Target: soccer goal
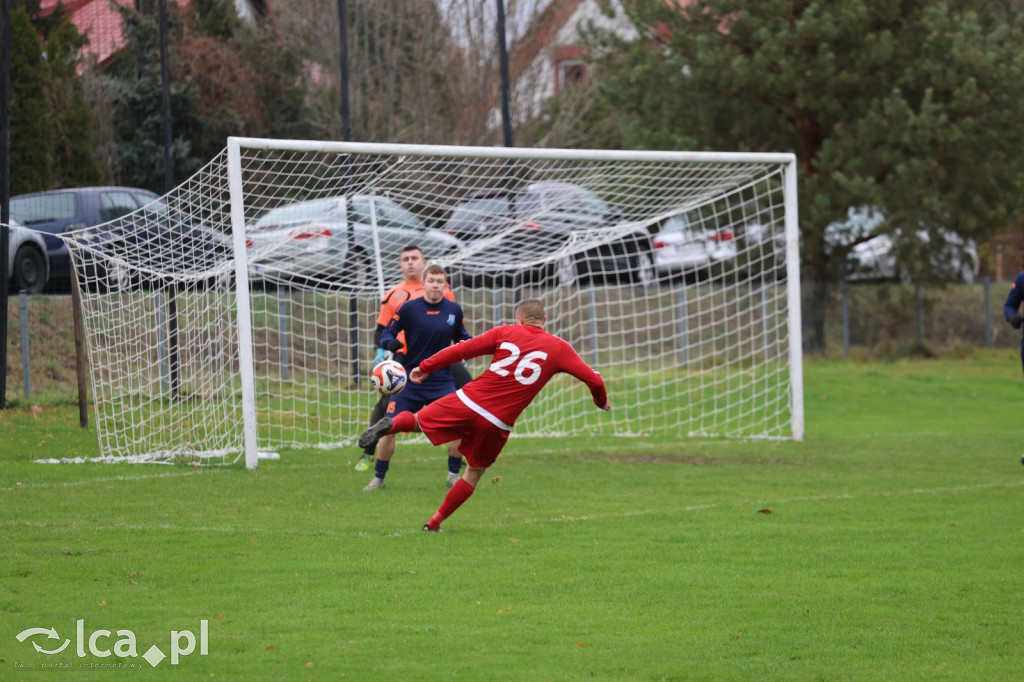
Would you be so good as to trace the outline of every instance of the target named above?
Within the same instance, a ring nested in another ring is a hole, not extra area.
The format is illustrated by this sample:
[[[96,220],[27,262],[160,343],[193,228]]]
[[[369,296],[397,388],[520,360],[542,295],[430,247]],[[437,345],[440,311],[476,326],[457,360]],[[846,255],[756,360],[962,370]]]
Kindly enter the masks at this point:
[[[67,233],[82,301],[101,457],[136,460],[258,464],[261,453],[296,448],[340,449],[356,457],[355,438],[367,425],[374,398],[368,379],[374,356],[373,333],[382,294],[401,279],[397,254],[405,244],[419,244],[428,258],[445,266],[471,335],[512,320],[514,304],[525,298],[539,298],[546,308],[548,330],[566,339],[606,379],[613,407],[611,414],[595,409],[585,388],[569,377],[557,377],[519,419],[513,436],[804,438],[795,160],[791,154],[653,152],[424,146],[231,138],[224,152],[156,204],[131,212],[104,226]],[[487,370],[483,357],[468,367],[473,375]]]

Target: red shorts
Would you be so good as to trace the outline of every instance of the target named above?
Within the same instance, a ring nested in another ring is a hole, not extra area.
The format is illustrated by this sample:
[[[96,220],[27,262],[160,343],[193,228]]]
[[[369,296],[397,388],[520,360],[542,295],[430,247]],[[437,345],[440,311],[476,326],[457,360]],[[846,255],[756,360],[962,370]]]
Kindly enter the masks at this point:
[[[505,445],[510,433],[498,427],[466,406],[454,392],[441,398],[422,408],[416,415],[421,430],[434,445],[461,440],[458,450],[466,459],[470,467],[487,468],[492,465]]]

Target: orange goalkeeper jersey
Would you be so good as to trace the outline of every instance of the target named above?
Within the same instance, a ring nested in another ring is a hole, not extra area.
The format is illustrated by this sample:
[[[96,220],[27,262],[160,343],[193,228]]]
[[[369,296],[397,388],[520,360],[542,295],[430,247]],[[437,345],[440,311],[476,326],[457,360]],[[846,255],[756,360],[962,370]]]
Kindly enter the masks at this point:
[[[424,293],[424,286],[422,280],[414,283],[404,280],[387,292],[382,300],[380,311],[377,320],[377,325],[385,327],[395,315],[402,304],[410,300],[421,298]],[[406,344],[404,330],[395,337],[404,344],[399,352],[404,354],[408,352]],[[455,301],[455,297],[450,287],[447,284],[443,295],[447,300]]]

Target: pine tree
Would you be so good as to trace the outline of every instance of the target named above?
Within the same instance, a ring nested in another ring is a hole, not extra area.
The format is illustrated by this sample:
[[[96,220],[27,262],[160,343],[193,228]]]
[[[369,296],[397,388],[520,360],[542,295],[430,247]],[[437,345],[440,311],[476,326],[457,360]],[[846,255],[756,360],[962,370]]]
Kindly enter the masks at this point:
[[[48,79],[47,69],[42,57],[42,48],[37,32],[25,10],[13,7],[10,14],[11,31],[11,195],[46,189],[51,173],[51,151],[54,137],[52,128],[48,123],[45,89]]]
[[[798,156],[803,276],[817,286],[809,316],[816,329],[811,344],[823,345],[824,308],[828,305],[828,283],[837,279],[844,251],[827,249],[825,227],[845,216],[849,206],[874,206],[886,215],[884,230],[929,231],[939,244],[939,229],[954,232],[965,238],[980,238],[1006,228],[1024,196],[1024,121],[1024,29],[1019,13],[997,14],[986,0],[933,0],[924,3],[871,0],[864,2],[702,0],[685,6],[657,0],[633,0],[626,5],[645,39],[627,44],[606,36],[600,66],[602,111],[612,117],[606,142],[637,148],[683,148],[793,152]],[[929,281],[926,256],[907,263],[916,281]]]

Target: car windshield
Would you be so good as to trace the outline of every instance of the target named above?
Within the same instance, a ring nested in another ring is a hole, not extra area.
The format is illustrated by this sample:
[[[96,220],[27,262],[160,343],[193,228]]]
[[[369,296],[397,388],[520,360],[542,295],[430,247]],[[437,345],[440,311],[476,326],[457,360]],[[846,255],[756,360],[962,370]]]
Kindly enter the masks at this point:
[[[413,229],[421,229],[424,225],[414,214],[392,201],[383,197],[356,196],[353,201],[353,206],[356,222],[368,225],[372,223],[371,217],[375,217],[378,226]],[[371,213],[371,202],[373,206],[373,213]]]
[[[472,199],[467,200],[454,210],[449,222],[454,229],[463,229],[475,227],[479,223],[483,221],[492,221],[495,217],[507,216],[509,212],[507,196],[491,196]]]
[[[134,197],[142,205],[141,214],[146,220],[151,221],[174,233],[188,234],[193,232],[197,227],[197,220],[189,215],[174,209],[160,196],[148,191],[142,190],[134,193]]]
[[[601,219],[609,213],[608,205],[594,193],[580,188],[573,189],[549,190],[542,193],[530,193],[532,200],[531,204],[524,206],[521,214],[528,210],[549,210],[577,214],[587,215]]]

